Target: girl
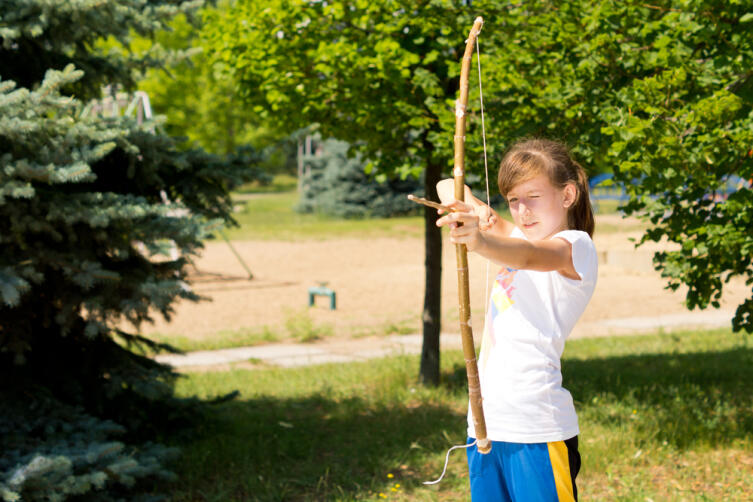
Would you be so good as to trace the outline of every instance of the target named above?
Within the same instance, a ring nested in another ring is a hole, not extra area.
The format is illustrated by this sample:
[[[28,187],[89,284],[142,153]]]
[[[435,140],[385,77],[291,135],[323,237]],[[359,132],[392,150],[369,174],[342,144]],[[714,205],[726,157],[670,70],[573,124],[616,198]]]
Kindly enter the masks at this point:
[[[498,183],[501,194],[508,203],[513,222],[507,221],[465,189],[465,203],[454,200],[453,179],[439,181],[437,189],[441,202],[456,211],[437,219],[437,226],[449,225],[451,242],[462,244],[502,266],[491,293],[479,360],[484,413],[492,449],[490,454],[480,454],[475,446],[468,449],[472,500],[477,501],[577,501],[575,478],[580,467],[577,439],[579,428],[571,395],[562,385],[560,359],[566,339],[592,296],[597,276],[597,254],[591,237],[594,227],[586,174],[561,143],[542,139],[517,142],[505,156],[500,167]],[[470,444],[475,436],[469,409],[468,432]]]

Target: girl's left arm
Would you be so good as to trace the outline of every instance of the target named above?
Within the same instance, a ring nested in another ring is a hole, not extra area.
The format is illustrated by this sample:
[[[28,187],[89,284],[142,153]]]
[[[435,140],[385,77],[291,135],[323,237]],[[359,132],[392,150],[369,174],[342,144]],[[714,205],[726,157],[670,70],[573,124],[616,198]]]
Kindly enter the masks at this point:
[[[564,238],[547,239],[533,242],[522,239],[503,237],[488,233],[480,234],[477,245],[473,250],[500,265],[506,265],[516,269],[540,271],[557,271],[562,275],[571,279],[579,280],[580,278],[575,269],[572,258],[572,244]]]
[[[468,250],[478,253],[498,264],[518,269],[541,271],[556,271],[568,278],[579,280],[580,277],[575,270],[572,259],[572,247],[569,241],[561,238],[532,241],[509,237],[492,232],[481,232],[479,228],[479,218],[473,212],[473,208],[463,202],[455,201],[450,205],[458,210],[445,216],[436,221],[438,226],[446,225],[450,227],[450,238],[452,243],[466,244]],[[462,222],[462,226],[457,225]]]

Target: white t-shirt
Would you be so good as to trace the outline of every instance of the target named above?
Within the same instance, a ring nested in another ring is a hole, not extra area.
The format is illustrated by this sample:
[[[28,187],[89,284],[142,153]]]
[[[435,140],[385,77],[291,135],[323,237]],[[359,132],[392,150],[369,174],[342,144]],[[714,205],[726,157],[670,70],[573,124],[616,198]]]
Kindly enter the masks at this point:
[[[497,276],[491,293],[479,360],[479,371],[488,438],[492,440],[521,443],[537,443],[565,440],[579,434],[578,422],[571,395],[562,385],[560,358],[567,338],[592,296],[597,278],[597,254],[592,240],[586,232],[574,230],[558,232],[553,238],[563,238],[571,243],[573,265],[581,280],[568,279],[556,271],[546,272],[519,270],[503,267]],[[468,435],[475,438],[470,408],[468,414]],[[524,234],[516,227],[510,236],[525,239]]]

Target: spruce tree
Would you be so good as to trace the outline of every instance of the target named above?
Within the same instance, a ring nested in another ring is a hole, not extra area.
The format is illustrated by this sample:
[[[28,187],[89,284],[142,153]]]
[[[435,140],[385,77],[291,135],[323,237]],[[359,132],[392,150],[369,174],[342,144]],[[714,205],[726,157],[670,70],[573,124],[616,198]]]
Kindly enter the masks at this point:
[[[407,199],[408,193],[423,196],[422,183],[409,178],[404,180],[397,179],[378,181],[365,173],[365,164],[359,156],[348,156],[349,146],[347,142],[330,139],[322,142],[318,154],[304,156],[305,167],[302,190],[300,201],[296,208],[299,212],[317,212],[338,217],[351,218],[376,217],[387,217],[410,214],[419,214],[419,207]]]
[[[155,123],[138,124],[132,117],[103,117],[85,112],[88,101],[98,98],[104,85],[120,85],[132,91],[138,71],[163,64],[169,54],[154,47],[141,54],[102,50],[106,37],[127,47],[130,35],[150,36],[179,12],[191,17],[201,1],[114,0],[51,2],[43,0],[13,0],[0,2],[0,398],[4,404],[0,412],[0,500],[113,500],[123,496],[135,501],[141,481],[165,477],[165,450],[147,442],[168,423],[182,416],[180,402],[171,395],[175,373],[144,355],[145,351],[166,348],[138,335],[138,327],[157,313],[169,319],[176,299],[199,300],[186,283],[185,260],[202,247],[202,241],[224,222],[232,222],[229,188],[258,174],[244,156],[222,159],[199,150],[179,150],[180,140],[155,132]],[[170,257],[173,248],[180,250],[177,260]]]

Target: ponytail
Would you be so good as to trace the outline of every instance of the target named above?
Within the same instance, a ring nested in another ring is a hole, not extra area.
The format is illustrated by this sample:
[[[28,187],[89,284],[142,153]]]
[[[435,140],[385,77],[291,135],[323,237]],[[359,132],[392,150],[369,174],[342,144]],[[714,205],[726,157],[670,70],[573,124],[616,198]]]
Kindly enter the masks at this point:
[[[576,199],[568,214],[569,227],[579,230],[587,232],[589,236],[593,236],[595,225],[594,217],[590,199],[588,179],[585,170],[576,161],[572,160],[573,167],[576,172],[577,179],[575,182],[577,193]]]

